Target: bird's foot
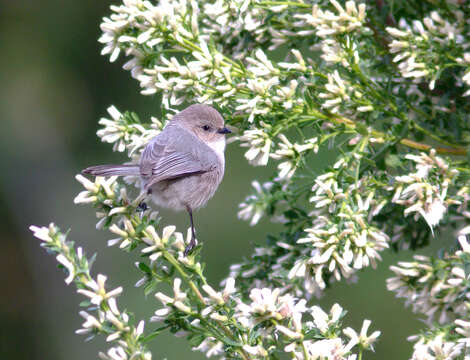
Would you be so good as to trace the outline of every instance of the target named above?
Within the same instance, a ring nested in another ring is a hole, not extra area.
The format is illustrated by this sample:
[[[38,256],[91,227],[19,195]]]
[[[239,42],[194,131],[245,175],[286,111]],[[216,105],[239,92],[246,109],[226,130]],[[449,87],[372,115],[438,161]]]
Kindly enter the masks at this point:
[[[143,201],[141,202],[140,202],[137,208],[137,211],[144,212],[148,209],[148,208],[147,204]]]
[[[183,254],[184,254],[185,257],[192,251],[197,244],[197,242],[195,238],[193,237],[190,242],[186,247]]]

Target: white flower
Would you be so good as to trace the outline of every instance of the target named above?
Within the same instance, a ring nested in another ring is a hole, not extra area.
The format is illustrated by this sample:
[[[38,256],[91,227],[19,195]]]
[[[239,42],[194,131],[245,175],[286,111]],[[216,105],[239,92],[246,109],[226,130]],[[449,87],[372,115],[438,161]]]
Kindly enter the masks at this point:
[[[291,339],[299,339],[303,337],[302,333],[294,331],[282,325],[276,325],[276,329],[282,333],[286,336]]]
[[[99,353],[100,358],[104,360],[127,360],[129,359],[123,347],[121,346],[117,346],[119,347],[114,347],[108,350],[109,351],[105,354],[103,353]]]
[[[223,344],[221,341],[217,341],[215,338],[209,337],[205,339],[204,339],[199,346],[193,348],[193,350],[197,350],[202,352],[206,354],[207,357],[217,356],[221,355],[225,353]]]
[[[387,280],[387,287],[390,291],[394,291],[397,297],[401,297],[406,299],[405,304],[413,306],[413,311],[422,313],[427,316],[426,322],[430,324],[435,321],[441,324],[445,324],[458,316],[463,317],[468,316],[468,309],[466,301],[466,285],[468,277],[465,266],[462,260],[465,256],[464,251],[460,250],[451,255],[447,255],[437,263],[428,257],[415,255],[413,262],[400,262],[395,266],[390,267],[396,276]]]
[[[246,352],[252,355],[257,356],[265,357],[268,356],[268,352],[261,346],[260,345],[252,346],[248,345],[244,345],[243,348]]]
[[[118,111],[116,107],[110,106],[107,110],[111,117],[111,119],[103,118],[100,119],[99,124],[105,127],[98,130],[97,134],[101,139],[101,141],[114,144],[112,150],[122,152],[127,149],[130,157],[136,152],[142,151],[145,145],[154,137],[160,133],[164,126],[162,122],[158,121],[156,118],[152,118],[152,124],[144,126],[138,122],[131,123],[125,118],[123,114]]]
[[[154,316],[151,317],[151,321],[154,322],[160,322],[165,320],[167,316],[171,311],[171,309],[167,307],[160,309],[155,311]]]
[[[237,307],[237,312],[235,316],[242,325],[250,327],[257,323],[271,318],[279,321],[280,320],[288,318],[293,320],[295,331],[300,331],[301,327],[301,316],[304,311],[306,311],[305,305],[305,301],[298,301],[289,294],[283,295],[281,297],[279,288],[272,290],[268,288],[255,288],[250,291],[251,304],[246,304],[240,301]]]
[[[85,311],[80,311],[80,316],[82,316],[85,320],[86,321],[82,324],[82,328],[76,331],[77,334],[87,334],[91,332],[95,329],[101,329],[103,325],[102,326],[102,321],[101,319],[99,320]]]
[[[278,136],[281,141],[278,145],[279,147],[275,152],[271,154],[272,159],[281,160],[287,159],[278,166],[279,172],[279,179],[287,179],[291,178],[294,174],[299,163],[300,162],[304,152],[311,150],[315,153],[317,153],[319,147],[317,143],[319,139],[315,138],[308,139],[304,144],[299,144],[297,143],[293,144],[287,139],[285,135],[281,134]]]
[[[319,306],[315,306],[311,307],[309,312],[313,319],[315,325],[322,334],[326,334],[331,326],[337,323],[340,319],[343,314],[343,308],[338,304],[334,304],[330,310],[330,314],[325,313]]]
[[[326,38],[322,40],[320,44],[322,52],[321,58],[323,59],[328,63],[341,63],[341,65],[345,67],[349,67],[353,64],[359,64],[359,54],[356,43],[353,43],[350,37],[347,37],[345,44],[339,42],[334,38]],[[351,52],[352,54],[352,60],[351,57]]]
[[[319,93],[319,97],[325,100],[321,106],[324,108],[329,109],[333,113],[338,113],[339,111],[340,104],[344,102],[348,102],[351,98],[351,94],[354,90],[349,83],[343,80],[337,70],[332,73],[327,74],[328,82],[325,86],[326,92]]]
[[[454,322],[456,326],[457,326],[455,330],[458,334],[462,335],[464,338],[459,340],[459,342],[464,343],[467,347],[470,346],[470,322],[459,319],[458,319]]]
[[[216,292],[210,285],[206,284],[202,286],[203,290],[207,293],[212,301],[219,305],[221,305],[225,302],[223,297],[221,293],[220,292]]]
[[[307,67],[302,55],[300,51],[296,49],[291,49],[292,54],[294,55],[297,61],[297,63],[288,63],[282,62],[278,63],[278,66],[289,70],[297,70],[303,72],[307,71]]]
[[[307,24],[314,28],[317,36],[322,37],[328,37],[332,35],[341,34],[352,32],[362,27],[366,16],[366,5],[362,3],[357,6],[355,1],[349,1],[345,2],[346,8],[345,10],[336,0],[330,0],[330,2],[336,9],[336,14],[328,10],[324,11],[319,8],[318,5],[314,5],[312,9],[312,14],[297,14],[293,17],[303,20]],[[298,25],[305,26],[301,21]],[[308,35],[307,31],[304,35]]]
[[[59,254],[56,258],[58,262],[62,264],[68,271],[68,275],[65,281],[67,285],[71,283],[73,280],[75,276],[75,267],[73,263],[62,254]]]
[[[463,350],[464,344],[462,343],[457,344],[453,342],[444,340],[444,334],[440,334],[435,337],[431,339],[427,339],[421,338],[414,346],[414,351],[411,360],[422,360],[443,359],[450,360],[455,358],[459,356]]]
[[[298,244],[311,244],[314,250],[311,252],[310,259],[306,260],[305,264],[315,275],[315,281],[322,290],[325,286],[322,277],[323,272],[327,271],[333,274],[336,280],[340,280],[342,276],[348,279],[352,274],[354,269],[360,269],[370,265],[375,266],[377,260],[381,259],[378,252],[388,247],[388,236],[377,229],[368,226],[365,221],[362,214],[352,215],[348,210],[341,213],[345,220],[340,228],[326,217],[320,216],[314,220],[314,227],[305,229],[307,236],[298,240]],[[294,275],[299,276],[301,272]]]
[[[250,148],[245,154],[245,156],[252,165],[259,166],[263,166],[268,163],[272,142],[268,134],[262,129],[254,129],[250,130],[245,130],[242,136],[237,139],[242,142],[240,146]]]
[[[265,202],[267,196],[269,196],[269,192],[274,183],[270,182],[267,182],[261,185],[258,181],[253,181],[252,184],[256,192],[256,193],[247,197],[244,202],[239,205],[240,209],[238,213],[238,218],[245,220],[250,220],[250,226],[255,226],[263,215],[267,205]]]
[[[462,82],[466,84],[468,86],[470,86],[470,52],[465,52],[462,58],[457,58],[457,62],[461,64],[466,65],[466,68],[462,77]],[[469,89],[462,95],[465,96],[469,96],[470,94],[470,89]]]
[[[406,155],[406,158],[416,163],[417,172],[402,176],[395,177],[395,193],[391,202],[407,206],[404,212],[405,216],[413,212],[422,216],[428,224],[431,229],[440,222],[447,211],[447,205],[445,201],[449,184],[458,173],[455,169],[449,170],[449,167],[443,159],[435,155],[435,150],[431,150],[429,154],[421,153],[419,156],[411,154]],[[436,181],[435,177],[431,173],[436,173],[439,179]]]
[[[53,223],[52,223],[47,227],[39,227],[32,225],[28,228],[34,233],[33,235],[37,238],[45,242],[51,242],[53,241],[52,234],[55,234],[55,227]]]
[[[102,301],[106,301],[119,295],[122,293],[122,286],[108,292],[107,292],[105,288],[105,284],[107,277],[104,275],[100,274],[97,276],[97,280],[91,280],[86,283],[86,289],[78,289],[77,292],[90,298],[91,303],[96,305],[100,305]]]
[[[227,301],[230,296],[235,293],[236,290],[235,285],[235,279],[232,277],[230,277],[225,280],[225,287],[222,293],[222,298],[223,296],[224,301]]]
[[[352,357],[345,357],[346,354],[349,353],[352,347],[348,344],[344,345],[341,338],[335,337],[336,338],[313,341],[313,340],[302,341],[304,342],[302,343],[306,350],[308,355],[308,359],[316,359],[335,360],[337,359],[352,360],[356,358]],[[298,356],[296,358],[300,359],[304,359],[301,352],[298,352]],[[287,348],[286,348],[285,351],[292,350]]]
[[[436,51],[436,46],[445,46],[450,42],[462,43],[462,38],[459,27],[444,20],[434,11],[428,16],[424,18],[422,22],[417,20],[413,21],[413,26],[411,27],[402,19],[399,24],[402,29],[387,26],[386,31],[395,39],[389,44],[390,52],[397,55],[392,60],[398,64],[399,71],[404,78],[429,78],[429,89],[433,90],[435,86],[437,74],[441,71],[441,63],[438,56],[433,56]]]
[[[162,238],[158,235],[153,225],[149,225],[145,230],[147,236],[141,239],[150,246],[146,247],[142,249],[142,253],[151,253],[150,258],[151,261],[155,261],[159,257],[162,255],[160,250],[164,249],[170,238],[175,231],[176,227],[172,225],[164,227],[162,234]]]
[[[74,203],[78,204],[81,203],[87,203],[96,202],[98,199],[97,195],[101,189],[105,192],[105,194],[109,199],[113,199],[115,196],[114,190],[116,189],[117,183],[116,185],[117,176],[112,176],[107,179],[101,176],[97,176],[94,183],[79,174],[75,177],[87,190],[83,191],[74,199]]]
[[[266,313],[276,313],[278,309],[277,301],[280,291],[279,289],[272,290],[267,288],[259,289],[256,288],[251,290],[250,295],[250,299],[252,300],[250,312],[253,313],[262,315]]]
[[[360,344],[361,348],[366,349],[370,348],[371,346],[380,335],[382,333],[379,331],[374,331],[371,335],[367,336],[367,331],[371,323],[371,320],[364,320],[359,336],[352,328],[347,328],[342,331],[356,344]]]
[[[460,235],[459,237],[458,235],[458,240],[461,247],[463,251],[463,252],[470,253],[470,245],[467,240],[465,236],[464,235]]]
[[[248,68],[252,73],[259,77],[270,75],[274,75],[279,73],[279,70],[273,66],[272,62],[268,59],[265,53],[261,49],[257,49],[255,53],[255,58],[247,57],[246,60],[250,65]]]
[[[165,305],[171,305],[180,311],[190,314],[192,314],[192,309],[187,305],[183,302],[187,299],[187,293],[181,289],[181,284],[182,282],[180,278],[174,278],[173,288],[174,296],[172,298],[160,292],[156,292],[155,297],[158,299]],[[161,321],[161,318],[163,318],[170,312],[164,309],[158,310],[155,314],[156,316],[152,318],[152,321]]]

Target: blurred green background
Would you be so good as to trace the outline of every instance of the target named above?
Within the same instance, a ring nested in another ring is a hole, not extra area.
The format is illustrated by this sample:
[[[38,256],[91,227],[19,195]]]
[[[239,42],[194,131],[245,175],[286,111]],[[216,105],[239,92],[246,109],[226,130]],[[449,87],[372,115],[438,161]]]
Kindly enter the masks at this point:
[[[135,266],[136,255],[129,256],[116,248],[106,248],[105,243],[110,236],[108,232],[95,230],[94,211],[88,206],[74,206],[72,200],[82,187],[73,178],[84,167],[95,164],[126,161],[125,154],[113,153],[109,145],[100,143],[95,135],[99,118],[106,115],[106,108],[113,103],[119,110],[135,110],[144,120],[159,112],[159,98],[140,96],[138,85],[121,66],[123,61],[112,64],[100,55],[99,26],[102,17],[108,15],[110,3],[90,0],[74,1],[47,0],[43,1],[0,0],[0,120],[0,157],[2,168],[0,175],[1,248],[0,257],[0,359],[58,360],[93,359],[109,346],[100,338],[85,343],[84,338],[73,334],[83,321],[78,314],[81,297],[77,296],[73,287],[64,285],[64,273],[56,268],[56,260],[44,252],[28,230],[29,224],[46,225],[52,220],[65,230],[71,228],[71,238],[86,249],[88,255],[99,254],[93,272],[108,274],[110,286],[123,285],[125,290],[119,301],[120,306],[135,312],[139,318],[148,319],[160,305],[153,297],[143,298],[141,290],[132,285],[141,277]],[[253,228],[236,218],[237,206],[250,191],[250,182],[254,179],[265,180],[271,169],[250,167],[243,158],[243,152],[236,143],[228,146],[226,176],[214,199],[194,217],[201,237],[204,241],[203,258],[207,265],[207,275],[215,287],[228,273],[229,265],[250,254],[255,244],[263,242],[266,233],[277,233],[280,229],[265,220]],[[366,354],[366,359],[408,359],[411,353],[411,344],[406,341],[407,336],[416,332],[423,326],[419,319],[385,288],[385,279],[390,276],[389,265],[399,260],[410,259],[411,253],[386,253],[376,272],[370,269],[361,273],[357,284],[338,283],[319,300],[311,300],[327,309],[336,301],[349,311],[345,323],[359,330],[364,318],[373,320],[371,331],[380,329],[382,333],[374,354]],[[164,335],[155,339],[152,346],[154,359],[203,359],[201,354],[191,352],[185,340]],[[186,214],[163,212],[165,224],[174,224],[184,233],[188,220]],[[147,322],[147,329],[158,326]],[[427,249],[428,254],[436,249]]]

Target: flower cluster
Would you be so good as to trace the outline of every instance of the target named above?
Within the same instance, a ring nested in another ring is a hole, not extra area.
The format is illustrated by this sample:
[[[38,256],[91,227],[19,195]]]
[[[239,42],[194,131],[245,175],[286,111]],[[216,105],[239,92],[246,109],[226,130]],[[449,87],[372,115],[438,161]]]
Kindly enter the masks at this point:
[[[250,163],[254,165],[260,165],[262,166],[267,164],[270,156],[272,141],[268,133],[270,129],[270,126],[262,123],[263,129],[258,129],[248,130],[244,131],[243,135],[238,138],[241,143],[241,147],[247,147],[251,148],[245,153],[245,156]]]
[[[342,108],[344,111],[344,105],[350,102],[359,104],[355,110],[358,112],[367,112],[373,110],[372,105],[363,103],[362,101],[363,95],[359,90],[341,78],[341,77],[336,69],[332,74],[328,74],[328,83],[324,85],[326,91],[318,94],[319,98],[324,100],[320,107],[327,109],[333,113],[338,113]]]
[[[181,280],[177,278],[174,282],[172,297],[159,292],[155,296],[164,304],[164,308],[157,310],[152,320],[170,322],[179,318],[180,334],[188,336],[193,333],[203,333],[209,321],[214,321],[221,326],[227,326],[245,330],[257,328],[260,330],[251,335],[249,340],[243,337],[232,339],[232,342],[239,343],[243,352],[251,359],[262,359],[270,356],[272,350],[281,348],[294,359],[303,360],[320,357],[346,359],[354,359],[353,349],[364,350],[371,350],[373,344],[380,334],[379,330],[367,336],[367,331],[371,322],[366,319],[359,334],[351,328],[341,329],[339,324],[345,313],[337,303],[333,307],[328,315],[319,306],[307,307],[306,300],[299,300],[288,294],[280,296],[280,289],[258,288],[252,289],[249,296],[251,303],[245,302],[236,296],[233,278],[229,278],[223,291],[218,293],[207,284],[203,288],[208,296],[203,298],[204,308],[199,312],[190,305],[187,294],[181,290]],[[213,336],[203,338],[193,349],[205,352],[207,357],[224,354],[224,343]],[[236,308],[232,316],[227,307]],[[309,335],[315,334],[315,340],[309,339]],[[305,321],[305,317],[310,317],[314,321]],[[185,325],[181,325],[183,318]]]
[[[377,261],[381,259],[380,252],[389,248],[390,237],[381,230],[375,219],[381,212],[386,202],[377,196],[380,190],[374,182],[380,179],[363,179],[359,182],[350,182],[349,172],[352,167],[352,174],[360,163],[355,157],[339,157],[332,170],[313,179],[315,185],[311,189],[310,204],[312,209],[308,213],[296,208],[289,202],[291,193],[290,184],[285,184],[280,187],[276,182],[268,182],[262,186],[258,183],[253,183],[257,193],[247,198],[243,204],[238,216],[255,223],[265,213],[271,216],[271,220],[278,219],[290,228],[291,233],[267,246],[257,248],[251,259],[244,263],[232,266],[230,276],[240,277],[240,281],[259,281],[263,284],[274,283],[283,288],[320,295],[329,282],[344,278],[354,280],[356,271],[369,266],[376,267]],[[340,176],[339,169],[343,172]]]
[[[469,52],[465,52],[462,58],[458,58],[457,61],[458,62],[465,65],[466,69],[464,74],[462,78],[462,81],[468,86],[470,86],[470,54]],[[469,89],[462,95],[465,96],[469,96],[470,94],[470,89]]]
[[[350,65],[359,63],[359,55],[357,49],[357,45],[354,38],[355,33],[367,32],[367,28],[363,24],[366,18],[366,6],[363,2],[357,6],[355,1],[347,1],[345,4],[346,10],[338,1],[330,1],[334,8],[335,12],[327,10],[323,11],[318,5],[314,5],[312,9],[312,13],[305,15],[301,14],[296,16],[300,21],[295,24],[303,28],[307,25],[313,30],[304,31],[303,33],[307,34],[312,32],[321,39],[320,46],[322,53],[321,58],[327,62],[334,64],[339,63],[345,67]]]
[[[449,337],[444,331],[443,333],[433,334],[430,336],[424,336],[410,337],[410,340],[415,340],[415,337],[419,339],[414,346],[413,352],[411,360],[446,359],[450,360],[459,357],[463,352],[468,355],[467,351],[463,351],[465,347],[465,343],[457,343],[449,339]]]
[[[423,256],[415,256],[413,262],[401,262],[396,266],[390,267],[396,276],[387,280],[387,288],[395,292],[397,297],[402,297],[406,299],[405,304],[412,305],[413,311],[424,314],[427,318],[427,324],[437,323],[428,332],[409,338],[413,341],[417,341],[414,347],[413,359],[428,359],[432,356],[451,359],[457,357],[465,348],[465,355],[470,355],[467,348],[470,341],[470,324],[467,320],[469,315],[468,288],[469,275],[467,271],[470,259],[470,246],[465,236],[461,234],[458,238],[460,249],[453,254],[449,253],[440,258],[431,258]]]
[[[437,226],[444,216],[449,205],[459,203],[454,199],[446,199],[448,189],[454,179],[458,174],[457,169],[449,169],[449,165],[441,158],[437,156],[435,150],[431,150],[429,154],[422,153],[418,155],[407,154],[405,158],[416,163],[416,172],[401,176],[395,177],[396,184],[395,191],[392,202],[405,206],[404,214],[405,216],[411,213],[416,213],[415,221],[420,214],[424,218],[430,228]]]
[[[73,280],[78,288],[77,292],[90,299],[81,305],[87,307],[87,311],[80,311],[80,315],[85,319],[81,329],[77,330],[77,334],[87,335],[91,338],[98,334],[106,336],[106,342],[117,343],[105,353],[100,353],[101,359],[114,360],[123,360],[130,359],[151,360],[151,354],[141,340],[143,339],[144,321],[140,321],[135,327],[131,320],[132,315],[118,308],[116,297],[122,293],[122,286],[112,290],[107,290],[105,284],[107,279],[105,275],[99,274],[95,280],[90,274],[90,262],[85,256],[81,247],[75,248],[73,243],[66,240],[66,236],[52,223],[47,227],[30,226],[30,229],[38,239],[42,241],[41,246],[50,252],[57,255],[56,259],[67,271],[68,275],[65,281],[69,285]]]
[[[243,220],[250,220],[250,226],[256,225],[263,215],[266,209],[266,205],[269,201],[264,197],[270,196],[270,191],[273,185],[273,182],[267,182],[262,185],[257,181],[253,181],[251,184],[255,189],[257,194],[248,196],[239,206],[240,210],[238,213],[238,217]]]
[[[389,239],[387,235],[371,224],[372,217],[378,213],[381,207],[374,198],[374,191],[364,192],[364,188],[355,184],[344,190],[339,184],[334,172],[330,172],[316,177],[312,190],[313,196],[309,199],[316,209],[310,214],[313,219],[313,226],[304,229],[306,236],[297,240],[297,244],[305,244],[301,257],[297,259],[289,273],[289,278],[300,277],[305,279],[305,285],[308,291],[317,293],[326,287],[325,280],[331,275],[337,280],[350,277],[357,270],[371,265],[376,267],[376,261],[381,259],[379,252],[387,248]]]
[[[392,27],[387,27],[386,30],[394,39],[389,45],[391,54],[395,54],[393,61],[398,64],[398,68],[401,74],[405,78],[424,79],[429,80],[429,89],[433,90],[437,81],[448,61],[443,55],[445,51],[447,57],[449,51],[455,54],[454,45],[461,45],[463,41],[462,33],[463,20],[460,16],[452,23],[447,20],[442,18],[437,11],[433,11],[421,21],[419,20],[414,20],[411,27],[403,18],[399,24],[400,28]]]
[[[126,187],[117,182],[117,176],[106,178],[97,176],[93,182],[81,175],[77,175],[76,179],[86,188],[75,197],[74,203],[79,204],[93,204],[96,208],[96,216],[99,220],[96,225],[97,230],[108,226],[112,232],[119,235],[126,240],[120,242],[120,248],[128,247],[136,233],[130,218],[139,206],[143,199],[143,195],[131,200],[127,193]],[[149,208],[141,213],[150,221],[157,219],[158,213]],[[108,242],[110,246],[117,244],[119,241],[115,239]]]
[[[149,125],[145,124],[142,124],[136,114],[132,113],[128,113],[122,114],[115,106],[110,106],[107,110],[112,119],[101,118],[98,123],[104,127],[96,132],[103,142],[114,144],[112,150],[122,152],[127,149],[130,157],[136,152],[141,152],[150,139],[157,135],[163,129],[164,124],[154,117],[151,118],[151,122]]]
[[[325,38],[334,35],[346,34],[361,28],[366,16],[366,6],[363,2],[357,6],[355,1],[347,1],[345,4],[346,9],[343,8],[339,2],[335,0],[330,0],[335,10],[335,13],[328,10],[323,10],[317,5],[312,6],[312,13],[304,15],[302,14],[297,15],[296,18],[305,21],[305,23],[312,27],[318,37]],[[301,22],[300,26],[305,26]]]
[[[447,254],[442,259],[416,255],[414,262],[401,262],[396,266],[390,267],[396,276],[387,280],[387,286],[389,290],[396,292],[397,297],[402,297],[406,299],[406,305],[412,305],[413,311],[426,314],[428,324],[436,320],[441,324],[445,324],[457,317],[464,317],[468,316],[467,289],[467,280],[466,268],[469,257],[469,246],[464,235],[460,235],[459,239],[461,250],[457,251],[455,255]]]
[[[319,148],[318,143],[318,138],[312,138],[307,140],[302,144],[295,143],[293,144],[289,141],[285,135],[281,134],[280,133],[279,137],[281,141],[278,145],[278,149],[273,153],[271,155],[272,158],[278,160],[285,160],[278,165],[280,179],[290,179],[294,174],[302,159],[303,159],[302,154],[303,153],[312,149],[314,153],[317,153]]]

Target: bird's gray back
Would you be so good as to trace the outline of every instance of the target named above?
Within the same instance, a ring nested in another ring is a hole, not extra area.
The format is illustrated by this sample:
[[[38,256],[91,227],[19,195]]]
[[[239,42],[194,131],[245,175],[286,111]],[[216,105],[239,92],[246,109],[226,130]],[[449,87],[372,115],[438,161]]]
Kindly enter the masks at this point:
[[[215,152],[207,145],[200,140],[194,135],[182,127],[169,123],[161,133],[152,139],[146,147],[142,155],[140,163],[140,170],[144,183],[155,183],[159,181],[173,179],[190,175],[208,172],[222,165]]]

